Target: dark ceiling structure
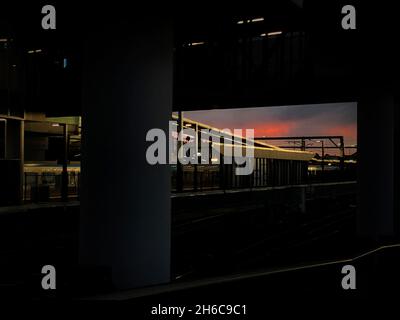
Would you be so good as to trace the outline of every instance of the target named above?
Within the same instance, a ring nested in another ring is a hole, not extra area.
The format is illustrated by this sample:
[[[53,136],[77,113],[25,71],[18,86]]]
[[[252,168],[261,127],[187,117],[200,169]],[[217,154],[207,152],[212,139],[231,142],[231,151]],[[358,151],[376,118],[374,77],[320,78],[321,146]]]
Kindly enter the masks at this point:
[[[357,100],[364,87],[368,86],[369,78],[378,78],[382,71],[396,68],[395,49],[391,41],[385,41],[385,30],[392,28],[392,22],[384,17],[376,17],[374,9],[359,1],[351,1],[364,15],[359,14],[357,30],[342,30],[340,23],[342,17],[341,7],[348,2],[341,1],[291,0],[269,0],[262,3],[250,2],[218,8],[206,2],[179,8],[140,9],[140,13],[151,19],[170,19],[174,29],[174,110],[187,110],[313,103]],[[44,33],[40,26],[41,4],[31,3],[27,5],[12,5],[1,13],[1,37],[7,39],[8,53],[2,53],[14,60],[9,62],[13,67],[7,71],[11,88],[7,100],[17,110],[23,106],[32,111],[44,110],[50,115],[78,115],[81,111],[82,66],[84,59],[91,59],[84,54],[86,32],[88,28],[100,28],[105,20],[127,21],[126,27],[136,14],[125,5],[74,6],[69,3],[57,3],[57,30]],[[377,29],[366,24],[365,17],[376,19]],[[385,82],[392,81],[385,77]],[[103,46],[107,46],[106,38]]]

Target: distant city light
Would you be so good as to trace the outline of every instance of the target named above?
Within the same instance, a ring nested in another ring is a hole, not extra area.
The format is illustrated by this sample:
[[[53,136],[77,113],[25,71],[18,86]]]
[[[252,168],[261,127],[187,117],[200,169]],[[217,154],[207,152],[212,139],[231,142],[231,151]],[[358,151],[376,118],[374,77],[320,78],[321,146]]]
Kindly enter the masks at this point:
[[[252,23],[264,21],[264,18],[262,17],[258,17],[256,18],[244,20],[241,20],[237,21],[237,24]]]
[[[205,42],[193,42],[189,44],[192,46],[196,46],[205,44]]]
[[[6,42],[9,40],[5,38],[0,38],[0,42]]]
[[[262,37],[268,37],[266,36],[270,37],[282,34],[284,32],[280,31],[276,31],[276,32],[263,33],[259,35]]]
[[[28,54],[38,53],[42,52],[42,49],[37,49],[35,50],[30,50],[29,49]]]
[[[271,32],[267,33],[268,38],[269,37],[272,36],[281,35],[282,33],[282,31],[277,31],[275,32]]]
[[[65,69],[67,67],[68,63],[67,58],[64,58],[63,61],[63,68]]]

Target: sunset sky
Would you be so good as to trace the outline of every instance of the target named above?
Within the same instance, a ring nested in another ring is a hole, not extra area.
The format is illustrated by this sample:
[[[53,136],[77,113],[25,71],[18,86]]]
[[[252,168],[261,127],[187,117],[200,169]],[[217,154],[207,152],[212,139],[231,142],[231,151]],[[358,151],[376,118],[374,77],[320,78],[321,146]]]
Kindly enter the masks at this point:
[[[357,103],[336,103],[334,104],[325,104],[293,106],[268,107],[239,109],[211,110],[184,112],[184,117],[204,123],[220,129],[226,128],[233,129],[242,129],[251,128],[255,129],[255,136],[303,136],[326,135],[344,135],[345,146],[357,144]],[[333,149],[325,151],[327,153],[336,154]],[[355,152],[352,148],[345,153]],[[282,145],[287,143],[283,142],[274,142]]]

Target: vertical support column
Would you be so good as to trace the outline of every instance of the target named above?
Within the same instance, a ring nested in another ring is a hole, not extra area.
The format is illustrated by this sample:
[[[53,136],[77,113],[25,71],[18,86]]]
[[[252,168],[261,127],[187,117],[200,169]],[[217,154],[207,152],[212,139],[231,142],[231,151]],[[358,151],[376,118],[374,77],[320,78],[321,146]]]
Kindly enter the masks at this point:
[[[219,159],[219,169],[220,189],[225,190],[225,182],[224,177],[225,179],[224,164],[224,157],[223,153],[224,143],[224,138],[222,135],[220,138],[220,143],[219,152],[220,150]]]
[[[24,121],[20,120],[12,119],[7,119],[6,125],[5,144],[5,159],[7,159],[8,166],[10,166],[10,172],[6,172],[6,178],[8,175],[12,175],[12,180],[6,182],[9,190],[6,192],[10,195],[7,196],[13,204],[23,202],[23,186],[24,164]]]
[[[305,139],[302,139],[301,142],[301,151],[305,151],[306,150]]]
[[[263,186],[267,186],[268,182],[268,172],[267,161],[269,161],[265,158],[263,158]]]
[[[322,157],[321,167],[322,175],[322,180],[325,180],[325,153],[324,140],[321,140]]]
[[[208,148],[209,152],[208,157],[208,162],[211,166],[213,164],[212,159],[212,153],[213,155],[212,148],[213,150],[212,143],[212,139],[211,130],[210,133],[208,136]],[[214,188],[214,171],[207,171],[206,179],[207,183],[210,183]]]
[[[68,178],[68,163],[69,143],[68,128],[68,124],[64,124],[62,125],[63,129],[63,145],[64,143],[63,150],[62,172],[61,194],[61,197],[64,202],[68,201],[68,187],[69,183]]]
[[[400,178],[399,171],[399,166],[393,165],[393,170],[394,184],[393,188],[394,202],[394,210],[393,208],[394,216],[394,235],[398,241],[400,237],[400,206],[399,187],[399,182]],[[393,163],[399,163],[399,153],[400,149],[399,136],[400,134],[399,130],[400,122],[399,101],[399,97],[395,95],[394,102],[394,118],[393,123],[394,127],[393,134],[393,142],[394,148]]]
[[[377,241],[383,238],[394,236],[399,227],[399,212],[395,211],[394,180],[394,170],[395,166],[394,157],[394,140],[395,116],[398,106],[392,94],[379,89],[374,89],[370,88],[362,97],[358,105],[358,127],[359,165],[358,177],[360,192],[360,209],[358,217],[358,231],[360,235],[364,236]]]
[[[340,138],[339,144],[340,142],[340,155],[341,153],[340,162],[340,169],[343,174],[344,171],[344,162],[345,154],[344,150],[345,152],[344,139],[342,135]]]
[[[254,168],[252,173],[249,175],[243,175],[238,178],[242,181],[242,186],[240,187],[246,188],[250,188],[250,190],[253,186],[253,181],[255,174],[255,169],[257,168]],[[241,153],[242,156],[246,156],[247,152],[246,145],[247,147],[247,142],[246,138],[242,138],[241,141],[242,144],[241,149],[242,150]]]
[[[181,162],[178,160],[183,157],[182,151],[183,139],[182,133],[183,127],[183,112],[179,110],[178,115],[177,129],[178,135],[178,141],[177,146],[178,150],[177,155],[178,155],[177,162],[176,184],[177,193],[178,192],[182,192],[183,190],[183,168]]]
[[[236,174],[235,165],[234,152],[235,144],[234,137],[232,134],[231,139],[232,145],[231,154],[231,158],[230,175],[230,181],[231,179],[230,186],[228,186],[232,189],[236,187]]]
[[[202,150],[202,145],[201,134],[201,130],[197,125],[197,140],[199,145],[198,148],[201,153]],[[198,180],[198,189],[202,190],[203,186],[202,183],[203,179],[203,175],[202,171],[199,175],[199,173],[197,170]],[[202,165],[202,153],[201,155],[198,159],[200,165]]]
[[[20,121],[20,125],[19,132],[20,130],[19,139],[19,149],[20,169],[20,204],[21,202],[22,204],[25,199],[24,191],[25,177],[24,169],[25,149],[25,121],[21,120],[23,121]]]
[[[194,191],[197,191],[198,189],[198,162],[199,156],[198,158],[199,146],[199,138],[198,129],[198,125],[196,122],[195,127],[195,148],[196,152],[195,159],[197,159],[197,163],[194,164],[194,170],[193,179],[194,179],[193,183]]]
[[[7,154],[6,150],[7,124],[7,120],[2,118],[0,118],[0,160],[6,158],[6,154]]]
[[[111,285],[118,290],[164,283],[170,281],[170,214],[170,169],[168,165],[150,165],[146,159],[146,151],[152,143],[145,140],[150,129],[159,128],[168,136],[168,125],[172,110],[172,86],[173,54],[172,23],[167,16],[139,14],[124,18],[118,15],[114,22],[112,15],[94,25],[85,43],[85,66],[83,82],[82,181],[80,227],[80,264],[90,269],[95,268],[105,272],[96,282],[99,286],[105,275],[110,280],[104,285]]]

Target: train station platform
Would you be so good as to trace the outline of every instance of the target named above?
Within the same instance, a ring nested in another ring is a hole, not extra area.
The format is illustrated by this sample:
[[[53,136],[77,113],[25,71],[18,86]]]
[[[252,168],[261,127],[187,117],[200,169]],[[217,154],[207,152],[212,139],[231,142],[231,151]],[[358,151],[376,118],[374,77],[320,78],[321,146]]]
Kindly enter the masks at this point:
[[[271,301],[300,301],[312,298],[319,301],[331,298],[353,301],[359,299],[375,296],[385,297],[396,291],[400,285],[400,275],[398,271],[400,264],[400,244],[396,243],[368,249],[366,248],[351,256],[345,256],[341,259],[322,261],[301,265],[269,269],[246,273],[205,279],[188,282],[177,282],[169,284],[88,297],[83,299],[98,300],[114,300],[135,302],[142,307],[144,312],[148,312],[151,306],[157,303],[167,305],[174,301],[187,305],[234,302],[241,300],[241,304],[248,303],[252,313],[257,309],[265,308]],[[351,265],[355,267],[356,273],[356,290],[344,290],[341,285],[341,281],[344,276],[341,271],[344,265]]]
[[[17,213],[29,212],[42,209],[50,209],[68,207],[76,207],[80,205],[79,201],[73,200],[75,201],[61,202],[56,202],[36,203],[32,203],[17,205],[0,207],[0,216],[3,215]]]

